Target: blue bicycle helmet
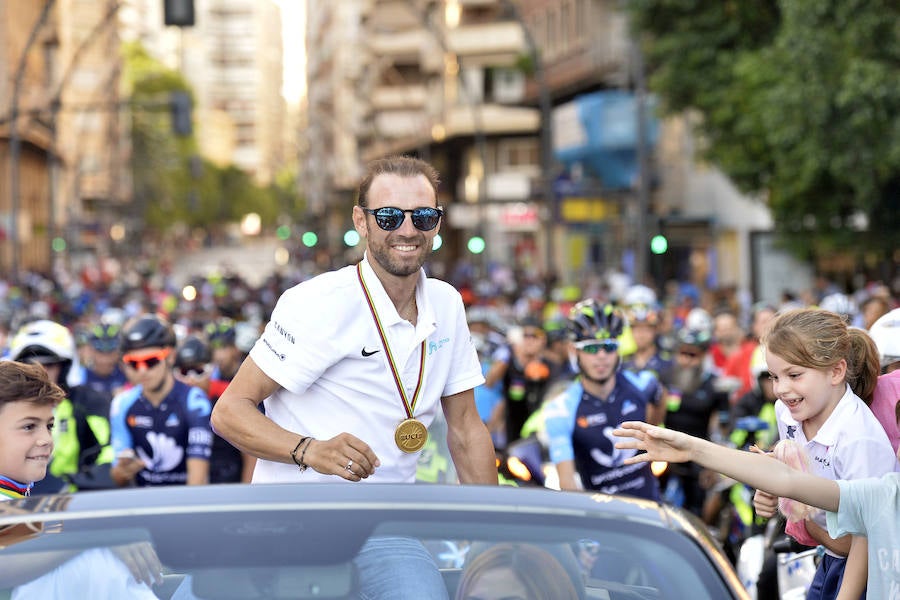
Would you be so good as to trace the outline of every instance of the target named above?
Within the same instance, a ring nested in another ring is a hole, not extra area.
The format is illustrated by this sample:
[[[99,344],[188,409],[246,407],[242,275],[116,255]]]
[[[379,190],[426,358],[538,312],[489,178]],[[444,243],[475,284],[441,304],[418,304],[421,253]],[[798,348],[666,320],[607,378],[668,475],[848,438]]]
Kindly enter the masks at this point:
[[[568,319],[568,327],[574,341],[592,340],[615,339],[622,335],[626,324],[626,319],[621,310],[610,304],[600,305],[595,299],[585,299],[578,303],[571,309]]]
[[[121,328],[118,324],[106,323],[100,323],[91,327],[87,332],[87,343],[99,352],[113,352],[119,350],[121,343]]]

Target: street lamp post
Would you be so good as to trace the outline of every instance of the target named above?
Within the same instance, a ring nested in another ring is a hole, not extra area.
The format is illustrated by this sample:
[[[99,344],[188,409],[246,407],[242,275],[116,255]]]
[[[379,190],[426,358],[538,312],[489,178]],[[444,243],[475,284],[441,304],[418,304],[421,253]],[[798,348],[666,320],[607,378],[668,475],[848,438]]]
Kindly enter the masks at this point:
[[[631,44],[631,58],[635,88],[636,112],[636,146],[639,171],[637,185],[637,198],[638,202],[637,211],[634,277],[635,283],[642,283],[647,272],[648,258],[648,220],[650,184],[650,176],[649,151],[647,145],[646,101],[646,87],[642,55],[637,38],[632,37]]]
[[[553,216],[554,196],[552,172],[553,168],[552,143],[552,104],[540,50],[517,8],[512,0],[503,0],[504,5],[509,13],[522,29],[530,57],[533,63],[535,80],[538,88],[540,119],[540,137],[541,195],[546,212],[545,229],[546,242],[545,247],[546,276],[548,280],[556,272],[554,238],[554,220]]]

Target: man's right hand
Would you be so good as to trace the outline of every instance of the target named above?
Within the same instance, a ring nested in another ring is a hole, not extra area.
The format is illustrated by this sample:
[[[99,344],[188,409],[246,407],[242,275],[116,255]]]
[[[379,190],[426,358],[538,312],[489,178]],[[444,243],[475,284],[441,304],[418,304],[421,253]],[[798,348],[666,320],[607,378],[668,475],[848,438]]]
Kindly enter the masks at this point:
[[[311,440],[304,456],[304,462],[319,473],[339,476],[350,481],[359,481],[374,474],[376,467],[380,466],[380,461],[368,445],[351,434],[344,432],[328,440]]]
[[[757,514],[762,517],[767,518],[774,516],[778,508],[778,497],[767,493],[760,490],[756,490],[753,500],[754,507]]]
[[[138,473],[146,468],[145,463],[139,458],[132,453],[128,454],[123,454],[118,455],[116,463],[111,469],[110,474],[117,485],[123,487],[131,484]]]

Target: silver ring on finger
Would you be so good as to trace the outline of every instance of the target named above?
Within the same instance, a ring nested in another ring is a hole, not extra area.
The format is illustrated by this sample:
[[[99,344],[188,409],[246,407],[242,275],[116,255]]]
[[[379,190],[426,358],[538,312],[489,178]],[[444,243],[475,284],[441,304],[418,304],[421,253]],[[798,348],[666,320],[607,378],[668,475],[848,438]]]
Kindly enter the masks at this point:
[[[349,459],[347,464],[345,468],[346,471],[351,472],[352,472],[353,459]]]

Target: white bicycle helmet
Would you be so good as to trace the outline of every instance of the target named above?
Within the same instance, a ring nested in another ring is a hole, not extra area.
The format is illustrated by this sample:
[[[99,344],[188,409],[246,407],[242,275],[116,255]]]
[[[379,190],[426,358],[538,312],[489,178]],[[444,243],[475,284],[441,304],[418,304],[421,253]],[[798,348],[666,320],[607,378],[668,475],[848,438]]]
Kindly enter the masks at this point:
[[[874,341],[879,353],[881,368],[883,369],[889,365],[896,362],[900,362],[900,307],[887,313],[878,319],[870,328],[869,333]]]
[[[27,323],[18,330],[12,339],[9,346],[9,358],[16,361],[29,363],[50,364],[62,363],[62,367],[59,384],[64,382],[70,386],[81,383],[81,369],[77,357],[74,337],[68,328],[55,322],[43,319]]]
[[[819,308],[841,315],[847,322],[851,322],[857,313],[857,308],[855,303],[848,295],[841,293],[833,293],[823,298],[819,304]]]
[[[645,285],[637,284],[628,288],[623,297],[622,304],[627,307],[636,306],[655,307],[657,304],[657,295],[652,289]]]
[[[33,362],[49,364],[75,360],[75,344],[74,339],[70,331],[62,325],[48,320],[38,320],[23,325],[16,333],[10,343],[9,352],[11,359],[23,362]]]

